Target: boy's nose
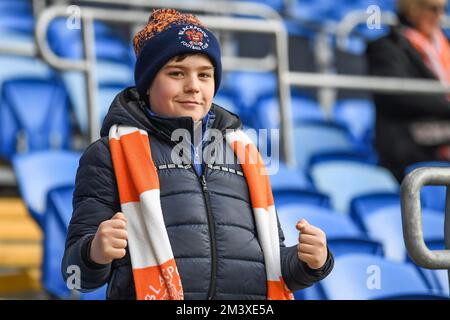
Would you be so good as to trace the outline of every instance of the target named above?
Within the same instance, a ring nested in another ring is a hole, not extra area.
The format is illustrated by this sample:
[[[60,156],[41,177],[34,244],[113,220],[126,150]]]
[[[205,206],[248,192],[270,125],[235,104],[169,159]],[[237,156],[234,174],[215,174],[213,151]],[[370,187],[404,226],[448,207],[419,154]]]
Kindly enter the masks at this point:
[[[199,83],[198,79],[195,78],[197,77],[188,77],[186,80],[185,86],[184,87],[186,92],[192,92],[196,93],[200,91]]]

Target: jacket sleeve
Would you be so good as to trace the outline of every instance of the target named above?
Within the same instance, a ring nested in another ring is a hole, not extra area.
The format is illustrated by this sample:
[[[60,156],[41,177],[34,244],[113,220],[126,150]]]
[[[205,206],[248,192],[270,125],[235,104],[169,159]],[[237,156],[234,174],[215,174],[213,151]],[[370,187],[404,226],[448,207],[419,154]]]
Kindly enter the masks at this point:
[[[109,219],[118,211],[120,211],[120,205],[115,177],[107,140],[105,138],[90,145],[86,150],[80,160],[79,166],[76,177],[76,182],[73,200],[73,212],[68,231],[62,265],[62,271],[63,277],[66,282],[69,275],[66,271],[71,266],[78,266],[81,278],[79,291],[83,292],[93,290],[98,288],[105,284],[108,280],[110,275],[111,265],[100,265],[90,260],[89,256],[90,246],[92,240],[100,224],[104,221]]]
[[[328,252],[327,259],[324,265],[319,269],[313,270],[305,263],[298,259],[297,250],[297,246],[287,247],[284,244],[284,234],[278,221],[279,234],[280,238],[280,250],[282,274],[285,283],[292,292],[309,287],[328,276],[332,270],[334,265],[334,259],[331,251],[327,248]]]
[[[383,113],[393,116],[403,117],[407,116],[416,117],[433,117],[450,118],[450,103],[444,94],[429,94],[425,95],[415,94],[376,94],[377,108],[383,108]],[[374,76],[405,78],[414,78],[414,72],[411,68],[415,67],[409,63],[410,59],[405,51],[400,49],[394,42],[385,39],[381,39],[369,44],[366,51],[369,73]]]

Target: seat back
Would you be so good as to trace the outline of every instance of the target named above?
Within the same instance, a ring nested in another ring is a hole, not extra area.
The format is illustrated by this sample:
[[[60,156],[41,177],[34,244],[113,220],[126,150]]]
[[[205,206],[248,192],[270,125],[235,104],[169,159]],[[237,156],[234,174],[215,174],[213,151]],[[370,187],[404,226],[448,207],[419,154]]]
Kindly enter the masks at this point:
[[[314,154],[326,152],[343,151],[356,151],[355,147],[352,141],[350,134],[346,128],[334,123],[322,121],[297,121],[293,131],[294,136],[293,138],[296,144],[295,153],[296,160],[298,168],[305,170],[307,167],[310,159]]]
[[[23,78],[6,81],[3,86],[2,95],[0,124],[3,129],[0,135],[0,151],[5,157],[9,158],[17,152],[25,152],[49,149],[67,149],[70,145],[70,139],[71,129],[69,107],[67,95],[62,84],[56,81],[46,80],[31,78]]]
[[[382,207],[365,216],[363,220],[367,232],[370,237],[379,241],[383,244],[385,252],[386,258],[397,261],[405,261],[406,257],[406,249],[403,237],[403,233],[401,209],[399,205],[392,205],[390,206]],[[434,240],[444,240],[444,217],[441,213],[428,209],[423,209],[422,214],[422,228],[425,241]]]
[[[72,213],[72,198],[74,190],[73,185],[52,188],[48,193],[46,211],[43,224],[44,230],[44,257],[42,267],[42,282],[47,291],[53,295],[63,299],[72,298],[77,295],[80,300],[104,300],[106,297],[106,285],[92,292],[86,293],[76,294],[69,289],[61,274],[61,262],[63,258],[68,228]],[[74,271],[68,270],[69,274]]]
[[[12,162],[17,181],[21,195],[32,217],[42,226],[43,217],[46,207],[46,200],[47,194],[52,188],[63,185],[73,185],[75,182],[75,178],[80,156],[78,152],[62,151],[42,151],[32,153],[13,156]]]
[[[380,257],[372,255],[359,255],[347,255],[336,258],[333,272],[326,278],[319,283],[326,299],[360,300],[389,298],[391,299],[397,296],[416,294],[428,295],[433,293],[413,265],[388,261]]]
[[[318,191],[328,194],[331,198],[333,207],[338,211],[344,213],[348,213],[350,208],[350,204],[353,198],[364,194],[380,192],[390,192],[394,193],[399,191],[399,186],[397,181],[389,171],[381,167],[359,162],[347,161],[328,161],[316,164],[311,169],[311,174],[314,184]]]

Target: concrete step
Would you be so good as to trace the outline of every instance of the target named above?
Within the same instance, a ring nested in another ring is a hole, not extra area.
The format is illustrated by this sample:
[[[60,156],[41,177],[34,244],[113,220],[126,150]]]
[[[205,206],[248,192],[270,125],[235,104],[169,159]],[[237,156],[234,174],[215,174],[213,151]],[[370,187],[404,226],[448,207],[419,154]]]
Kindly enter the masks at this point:
[[[19,198],[0,197],[0,299],[39,299],[45,297],[40,280],[41,274],[40,270],[42,259],[42,242],[43,236],[40,228],[35,221],[31,218],[23,201]]]
[[[3,219],[16,219],[20,220],[24,219],[31,218],[23,201],[19,198],[0,198],[0,221],[3,221]]]
[[[34,221],[30,220],[26,220],[22,221],[18,220],[12,220],[0,219],[0,243],[7,242],[12,242],[16,241],[21,242],[25,241],[28,242],[40,242],[42,239],[42,232],[38,226]]]
[[[33,298],[42,293],[42,288],[40,280],[41,276],[41,271],[37,268],[33,268],[31,269],[27,269],[9,272],[4,272],[0,273],[0,299],[24,298],[28,297]]]
[[[42,246],[40,242],[29,242],[19,243],[15,242],[9,243],[0,242],[0,268],[9,268],[13,269],[16,268],[38,268],[41,266],[42,256]]]

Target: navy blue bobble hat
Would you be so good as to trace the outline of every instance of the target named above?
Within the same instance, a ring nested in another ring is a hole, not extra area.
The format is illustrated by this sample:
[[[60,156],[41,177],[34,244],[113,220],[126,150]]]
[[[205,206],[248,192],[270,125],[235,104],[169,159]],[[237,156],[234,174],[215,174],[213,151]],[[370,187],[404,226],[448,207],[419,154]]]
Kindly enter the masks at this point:
[[[179,55],[191,53],[198,53],[206,55],[211,61],[214,67],[215,94],[220,86],[222,72],[220,48],[219,43],[214,35],[202,24],[198,18],[191,14],[183,14],[173,9],[160,9],[153,11],[146,26],[134,36],[133,43],[135,52],[137,59],[135,67],[135,82],[137,90],[141,97],[146,97],[146,93],[157,73],[166,63],[174,57]]]

